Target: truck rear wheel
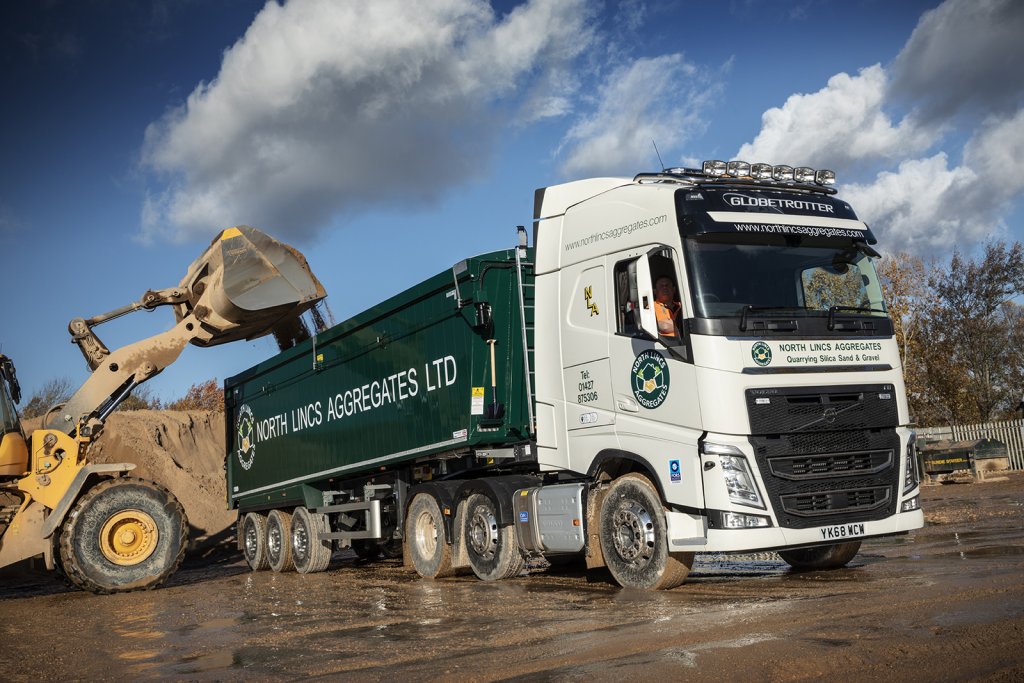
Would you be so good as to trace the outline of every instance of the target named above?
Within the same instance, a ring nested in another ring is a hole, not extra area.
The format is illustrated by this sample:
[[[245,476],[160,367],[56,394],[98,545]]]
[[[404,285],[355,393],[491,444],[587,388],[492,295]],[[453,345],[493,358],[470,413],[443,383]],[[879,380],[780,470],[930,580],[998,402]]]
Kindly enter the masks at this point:
[[[267,517],[259,512],[249,512],[241,518],[240,531],[243,547],[243,553],[248,564],[253,571],[259,571],[268,569],[270,564],[267,552]]]
[[[861,546],[861,541],[853,541],[844,543],[791,550],[779,551],[780,557],[795,569],[806,570],[833,569],[842,567],[851,561],[858,552]]]
[[[510,578],[518,575],[526,565],[516,541],[515,528],[511,525],[499,528],[494,502],[486,495],[478,493],[470,496],[466,502],[465,515],[466,519],[464,541],[470,565],[478,578],[489,581]]]
[[[304,574],[324,571],[329,566],[332,553],[332,541],[318,540],[318,535],[327,531],[327,520],[323,514],[312,513],[304,507],[297,507],[293,513],[291,523],[291,551],[295,569],[300,573]]]
[[[443,517],[437,502],[433,496],[421,493],[414,497],[408,508],[405,541],[410,559],[415,569],[420,576],[434,579],[453,575],[451,545],[447,542]]]
[[[623,587],[658,590],[674,588],[685,581],[693,562],[694,553],[669,553],[668,548],[667,524],[662,503],[651,481],[639,473],[627,473],[613,482],[601,505],[599,535],[605,563],[615,580]]]
[[[291,526],[292,514],[281,510],[272,510],[269,514],[267,522],[267,553],[271,569],[276,572],[285,572],[294,569],[291,540]]]
[[[187,545],[188,529],[185,513],[177,499],[166,489],[152,482],[135,478],[106,479],[88,490],[72,507],[61,529],[58,542],[61,567],[69,580],[80,588],[97,593],[110,593],[152,589],[164,583],[180,565]]]

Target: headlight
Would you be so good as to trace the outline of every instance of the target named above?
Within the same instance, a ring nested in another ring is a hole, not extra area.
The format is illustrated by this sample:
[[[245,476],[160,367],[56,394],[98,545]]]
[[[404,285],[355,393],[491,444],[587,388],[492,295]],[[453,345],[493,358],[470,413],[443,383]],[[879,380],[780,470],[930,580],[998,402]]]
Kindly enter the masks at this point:
[[[920,476],[918,470],[916,451],[916,435],[912,431],[906,448],[905,463],[905,480],[903,493],[905,494],[917,487],[920,481]]]
[[[702,453],[709,455],[717,455],[723,470],[723,476],[731,502],[741,505],[765,509],[764,503],[746,458],[738,448],[731,446],[704,442],[700,445]]]

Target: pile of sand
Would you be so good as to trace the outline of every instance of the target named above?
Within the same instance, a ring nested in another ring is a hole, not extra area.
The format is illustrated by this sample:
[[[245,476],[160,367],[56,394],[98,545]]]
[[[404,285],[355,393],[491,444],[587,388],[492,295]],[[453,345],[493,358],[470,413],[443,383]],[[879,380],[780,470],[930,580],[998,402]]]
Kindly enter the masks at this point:
[[[107,419],[104,431],[91,450],[90,459],[94,462],[128,462],[137,465],[130,475],[154,481],[166,487],[178,498],[185,510],[190,526],[191,550],[203,550],[232,538],[236,513],[227,509],[224,464],[225,433],[223,413],[199,411],[162,411],[140,410],[116,412]]]
[[[206,553],[215,546],[233,541],[236,513],[227,509],[224,464],[225,433],[223,413],[200,411],[163,411],[140,410],[115,412],[107,420],[102,433],[90,450],[89,460],[98,463],[132,463],[137,466],[129,475],[154,481],[169,489],[184,507],[190,526],[190,552]],[[38,427],[41,420],[25,420],[23,426],[27,432]]]

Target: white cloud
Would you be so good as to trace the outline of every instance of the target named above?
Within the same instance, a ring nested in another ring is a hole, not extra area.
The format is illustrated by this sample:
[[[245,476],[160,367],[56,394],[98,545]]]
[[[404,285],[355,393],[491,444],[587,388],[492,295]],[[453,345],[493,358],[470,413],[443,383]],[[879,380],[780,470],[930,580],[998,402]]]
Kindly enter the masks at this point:
[[[895,125],[883,109],[887,83],[885,71],[879,64],[861,70],[855,77],[842,72],[829,79],[827,86],[813,94],[792,94],[781,108],[773,108],[763,113],[761,130],[753,142],[742,146],[735,157],[746,161],[834,168],[842,168],[881,158],[896,159],[921,152],[933,144],[939,131],[922,129],[910,119],[904,119]]]
[[[495,135],[512,117],[502,111],[516,111],[529,120],[566,113],[574,85],[565,65],[587,47],[592,36],[583,0],[533,0],[498,18],[484,0],[337,2],[329,0],[293,0],[282,6],[268,2],[242,38],[225,53],[218,77],[195,88],[184,105],[148,127],[142,163],[169,181],[169,189],[149,196],[143,209],[143,237],[184,240],[230,224],[253,223],[292,238],[312,233],[338,213],[357,211],[376,203],[430,202],[447,188],[477,172]],[[496,105],[526,92],[528,105],[508,107]]]
[[[962,108],[983,113],[1013,111],[1021,106],[1024,95],[1024,69],[1019,68],[1024,58],[1024,4],[1018,0],[948,0],[940,6],[925,13],[891,68],[891,96],[917,108],[921,118],[926,120],[945,119]]]
[[[965,146],[963,164],[950,169],[946,153],[941,153],[926,159],[903,161],[896,172],[883,172],[870,184],[844,186],[842,195],[873,228],[889,251],[907,250],[926,253],[947,250],[953,246],[980,242],[1005,228],[1002,221],[1012,207],[1012,203],[1024,190],[1024,109],[1009,117],[987,122]]]
[[[640,168],[649,168],[656,165],[652,139],[658,144],[666,158],[693,134],[704,128],[703,112],[719,91],[705,72],[684,60],[682,55],[675,54],[649,59],[639,59],[613,70],[598,90],[596,109],[576,122],[565,136],[559,151],[565,155],[560,168],[566,176],[575,177],[590,175],[634,173]]]

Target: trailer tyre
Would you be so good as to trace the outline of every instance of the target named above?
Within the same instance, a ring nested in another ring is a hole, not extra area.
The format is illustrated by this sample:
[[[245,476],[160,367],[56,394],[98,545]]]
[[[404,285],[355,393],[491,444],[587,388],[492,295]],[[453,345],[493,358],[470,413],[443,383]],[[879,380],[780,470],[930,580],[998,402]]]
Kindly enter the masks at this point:
[[[470,496],[466,501],[464,543],[470,565],[478,578],[488,581],[510,578],[518,575],[526,565],[518,546],[514,526],[499,527],[494,502],[486,495],[477,493]]]
[[[267,522],[267,553],[271,569],[276,572],[292,571],[295,567],[292,554],[291,533],[292,514],[281,510],[272,510],[269,514]]]
[[[105,479],[82,495],[69,512],[59,534],[59,564],[70,582],[80,588],[97,593],[110,593],[152,589],[164,583],[180,565],[187,545],[188,531],[187,519],[180,503],[167,489],[152,482],[135,478]]]
[[[326,518],[323,514],[312,513],[304,507],[299,507],[293,513],[291,523],[291,551],[295,569],[300,573],[304,574],[325,571],[329,565],[332,553],[332,542],[328,540],[318,540],[318,534],[328,532],[328,524]]]
[[[627,473],[613,482],[602,502],[600,516],[600,542],[606,565],[616,581],[623,587],[653,590],[671,589],[684,582],[693,563],[694,553],[669,553],[667,526],[663,505],[656,490],[647,477],[637,473]]]
[[[428,494],[421,494],[415,496],[409,506],[407,516],[405,541],[411,562],[419,575],[425,578],[437,579],[453,575],[452,560],[452,548],[446,537],[444,521],[436,499]]]
[[[861,541],[853,541],[844,543],[783,551],[779,551],[779,556],[796,570],[812,570],[833,569],[842,567],[849,563],[857,554],[861,546]]]
[[[268,569],[270,565],[267,549],[267,516],[257,512],[250,512],[243,516],[240,523],[240,531],[245,559],[253,571],[259,571]]]

